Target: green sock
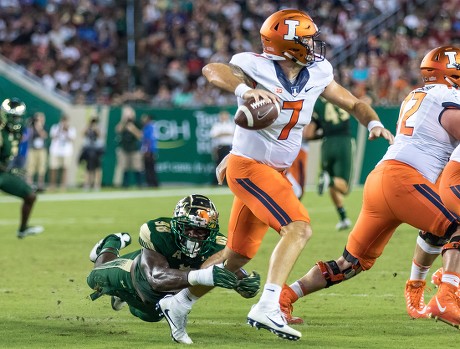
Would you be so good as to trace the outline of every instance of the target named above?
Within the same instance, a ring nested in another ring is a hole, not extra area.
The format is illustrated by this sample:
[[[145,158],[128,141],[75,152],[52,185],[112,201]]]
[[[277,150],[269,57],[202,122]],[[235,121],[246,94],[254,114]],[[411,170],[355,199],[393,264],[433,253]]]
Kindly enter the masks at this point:
[[[100,251],[98,254],[99,255],[106,252],[111,252],[116,255],[119,256],[119,251],[121,247],[121,242],[119,237],[112,235],[111,235],[106,238],[104,242],[101,246]]]
[[[344,207],[340,207],[336,209],[338,210],[337,211],[340,217],[340,220],[343,220],[347,218],[346,211]]]

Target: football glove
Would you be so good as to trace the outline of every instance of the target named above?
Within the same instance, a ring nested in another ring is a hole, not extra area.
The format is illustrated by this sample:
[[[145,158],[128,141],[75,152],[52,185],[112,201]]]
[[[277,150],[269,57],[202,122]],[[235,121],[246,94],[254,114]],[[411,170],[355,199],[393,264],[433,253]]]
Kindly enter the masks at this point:
[[[213,265],[208,267],[204,269],[197,270],[193,270],[188,273],[188,281],[190,285],[195,286],[193,285],[214,286],[221,287],[229,289],[235,288],[237,283],[238,279],[236,275],[230,271],[224,268],[222,264],[218,265]]]
[[[243,277],[241,280],[239,280],[234,288],[236,292],[238,292],[242,297],[247,298],[252,298],[256,296],[260,290],[260,274],[253,270],[252,273]]]
[[[232,289],[236,287],[238,280],[235,274],[232,272],[222,267],[215,265],[213,267],[213,280],[214,286],[221,287],[229,289]]]

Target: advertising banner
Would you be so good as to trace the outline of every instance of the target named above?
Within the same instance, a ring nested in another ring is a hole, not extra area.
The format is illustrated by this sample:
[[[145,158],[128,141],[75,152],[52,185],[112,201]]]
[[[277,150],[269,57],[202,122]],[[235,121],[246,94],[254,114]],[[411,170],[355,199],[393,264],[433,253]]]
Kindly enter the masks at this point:
[[[142,114],[148,114],[153,117],[155,125],[155,133],[159,150],[156,167],[160,183],[177,184],[187,183],[206,184],[212,183],[215,175],[215,166],[211,154],[211,139],[209,133],[212,125],[218,121],[218,114],[221,108],[212,107],[201,109],[154,109],[136,108],[136,119],[140,120]],[[121,107],[117,107],[110,110],[107,128],[107,151],[104,157],[103,168],[103,185],[111,185],[116,161],[116,152],[117,140],[115,127],[121,118]],[[233,115],[235,108],[225,108]]]

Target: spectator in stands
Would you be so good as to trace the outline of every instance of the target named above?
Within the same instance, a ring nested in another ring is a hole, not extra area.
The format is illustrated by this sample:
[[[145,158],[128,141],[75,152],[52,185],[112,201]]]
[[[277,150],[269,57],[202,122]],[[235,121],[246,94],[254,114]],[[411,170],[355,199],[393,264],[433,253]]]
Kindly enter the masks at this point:
[[[113,185],[116,187],[128,187],[130,183],[129,175],[129,171],[133,172],[137,184],[140,188],[142,185],[141,170],[142,172],[142,162],[140,150],[140,140],[142,137],[141,126],[137,123],[134,109],[129,106],[124,106],[122,109],[122,114],[120,122],[116,126],[117,142],[116,155],[117,161],[113,181]]]
[[[74,153],[74,142],[76,138],[76,130],[70,123],[68,115],[63,114],[60,119],[59,123],[52,125],[50,131],[50,135],[51,141],[49,151],[50,185],[49,190],[54,190],[58,184],[62,192],[67,188],[67,170],[71,167]]]
[[[35,186],[37,192],[43,192],[45,189],[45,178],[47,166],[47,160],[48,156],[46,142],[48,138],[48,134],[44,127],[46,119],[44,112],[36,112],[31,119],[29,130],[29,135],[28,139],[29,143],[29,150],[26,164],[27,181],[31,186]]]
[[[176,4],[169,1],[135,1],[137,50],[135,70],[127,65],[126,50],[120,48],[126,47],[126,2],[104,1],[55,1],[43,7],[29,1],[0,2],[0,51],[3,56],[42,80],[48,90],[62,89],[80,103],[111,103],[128,90],[127,81],[133,80],[147,94],[142,103],[153,103],[161,85],[165,83],[170,91],[176,88],[175,84],[200,87],[197,74],[198,68],[210,62],[228,62],[232,55],[240,50],[259,51],[260,43],[256,30],[264,17],[282,7],[299,7],[299,1],[252,0],[248,1],[217,1],[195,0]],[[322,29],[322,38],[328,45],[328,57],[333,64],[336,55],[347,50],[347,46],[363,41],[363,47],[352,47],[358,51],[348,61],[338,63],[350,69],[357,53],[364,52],[369,67],[371,62],[369,55],[377,54],[381,70],[389,57],[397,59],[403,71],[412,77],[419,73],[410,63],[411,54],[419,61],[428,47],[433,47],[460,39],[460,21],[455,0],[416,3],[412,1],[394,0],[331,1],[312,0],[305,3],[305,10],[318,19],[318,24]],[[210,97],[210,89],[193,97],[192,105],[211,104],[225,105],[234,103],[233,99],[220,95]],[[373,90],[373,94],[384,96],[376,100],[376,104],[387,105],[394,102],[386,97],[389,87],[385,80],[381,91],[368,80],[364,83]],[[371,31],[367,49],[366,30],[371,28],[374,22],[379,25]],[[402,20],[394,24],[395,12],[403,12]],[[385,30],[385,18],[392,19]],[[414,88],[414,82],[409,78],[409,86]]]

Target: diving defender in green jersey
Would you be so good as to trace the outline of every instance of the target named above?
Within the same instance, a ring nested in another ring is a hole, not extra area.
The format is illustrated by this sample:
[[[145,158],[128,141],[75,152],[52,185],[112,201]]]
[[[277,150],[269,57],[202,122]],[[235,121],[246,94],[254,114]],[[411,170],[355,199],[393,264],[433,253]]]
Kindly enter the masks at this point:
[[[329,187],[329,193],[339,215],[340,219],[336,226],[337,230],[347,229],[351,227],[351,222],[346,213],[344,206],[344,196],[349,192],[353,166],[353,160],[355,148],[355,140],[351,135],[349,122],[351,114],[327,101],[320,96],[315,105],[311,123],[307,127],[306,133],[308,140],[312,140],[322,138],[321,155],[321,172],[318,187],[318,192],[321,196],[325,189]]]
[[[36,199],[36,195],[34,191],[26,182],[22,176],[12,167],[13,161],[18,152],[18,148],[22,137],[22,133],[24,125],[23,120],[26,110],[25,104],[17,98],[11,98],[3,101],[0,107],[0,190],[8,194],[21,198],[23,202],[21,209],[21,217],[17,237],[21,239],[27,236],[41,233],[44,229],[40,226],[28,226],[29,218]]]
[[[248,275],[243,269],[235,274],[225,269],[223,264],[214,265],[213,261],[218,261],[226,244],[226,237],[219,232],[218,211],[210,199],[202,195],[194,194],[185,197],[177,203],[172,218],[163,217],[148,221],[141,226],[139,239],[142,249],[119,257],[119,250],[132,243],[129,233],[111,234],[97,243],[90,253],[90,260],[96,264],[87,279],[88,285],[96,291],[90,296],[94,300],[103,295],[112,295],[112,309],[119,310],[127,303],[132,314],[144,321],[156,322],[165,317],[171,329],[171,336],[175,342],[187,344],[193,343],[186,331],[186,320],[193,304],[202,296],[215,286],[235,290],[245,298],[253,298],[260,290],[260,276],[256,271]]]

